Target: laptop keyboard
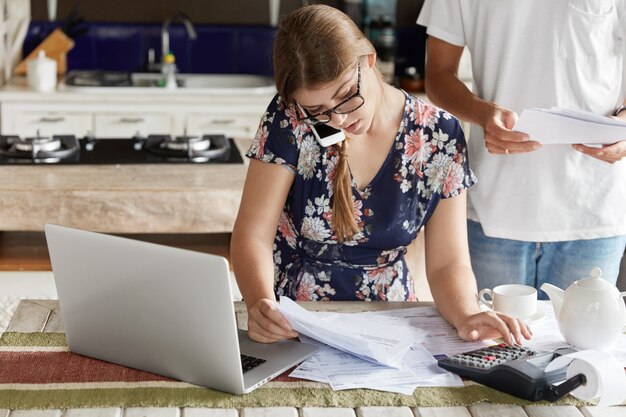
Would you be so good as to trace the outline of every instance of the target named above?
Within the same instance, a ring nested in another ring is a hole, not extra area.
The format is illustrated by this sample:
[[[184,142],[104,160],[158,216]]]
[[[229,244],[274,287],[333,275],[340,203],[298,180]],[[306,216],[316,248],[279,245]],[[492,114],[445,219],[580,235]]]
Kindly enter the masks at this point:
[[[242,354],[241,355],[242,369],[244,373],[266,362],[266,360],[259,358]]]

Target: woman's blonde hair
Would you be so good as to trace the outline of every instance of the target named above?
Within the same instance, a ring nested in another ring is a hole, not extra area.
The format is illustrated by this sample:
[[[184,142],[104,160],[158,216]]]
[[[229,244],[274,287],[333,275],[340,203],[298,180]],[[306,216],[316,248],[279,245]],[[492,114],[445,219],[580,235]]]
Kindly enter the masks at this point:
[[[373,45],[349,17],[337,9],[324,5],[310,5],[298,9],[287,16],[280,23],[274,44],[274,68],[276,87],[283,100],[288,104],[294,104],[293,94],[301,88],[315,89],[322,87],[339,79],[355,68],[355,65],[361,57],[375,53]],[[341,242],[352,237],[359,229],[354,213],[350,176],[346,156],[347,140],[335,145],[339,157],[333,184],[332,213],[332,224],[335,229],[337,238]]]

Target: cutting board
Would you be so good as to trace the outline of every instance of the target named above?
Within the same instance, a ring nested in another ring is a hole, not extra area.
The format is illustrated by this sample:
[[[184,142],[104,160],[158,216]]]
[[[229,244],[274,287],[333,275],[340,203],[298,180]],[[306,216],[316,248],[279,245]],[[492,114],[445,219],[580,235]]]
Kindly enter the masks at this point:
[[[22,75],[26,74],[27,63],[29,60],[37,57],[40,50],[44,50],[47,57],[48,57],[57,61],[57,74],[65,74],[67,67],[66,53],[74,47],[74,41],[70,38],[66,36],[60,28],[57,28],[46,38],[23,60],[15,67],[14,74],[18,75]]]

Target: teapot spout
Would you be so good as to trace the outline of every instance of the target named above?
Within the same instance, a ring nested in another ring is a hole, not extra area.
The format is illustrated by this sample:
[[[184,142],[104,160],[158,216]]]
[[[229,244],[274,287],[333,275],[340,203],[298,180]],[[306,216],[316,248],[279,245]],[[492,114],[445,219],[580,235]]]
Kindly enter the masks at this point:
[[[556,316],[557,318],[562,305],[564,296],[564,291],[561,289],[549,283],[545,283],[541,285],[540,289],[545,292],[548,296],[552,304]]]

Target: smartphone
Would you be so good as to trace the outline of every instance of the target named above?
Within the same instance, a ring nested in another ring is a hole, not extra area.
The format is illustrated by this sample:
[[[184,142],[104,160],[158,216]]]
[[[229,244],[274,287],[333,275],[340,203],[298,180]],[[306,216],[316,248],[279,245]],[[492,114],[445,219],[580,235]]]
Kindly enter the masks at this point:
[[[319,124],[311,126],[314,135],[319,144],[323,147],[327,147],[333,145],[342,141],[345,139],[345,135],[343,131],[332,127],[326,124]],[[305,109],[298,105],[298,106],[304,115],[308,116],[310,115]]]

